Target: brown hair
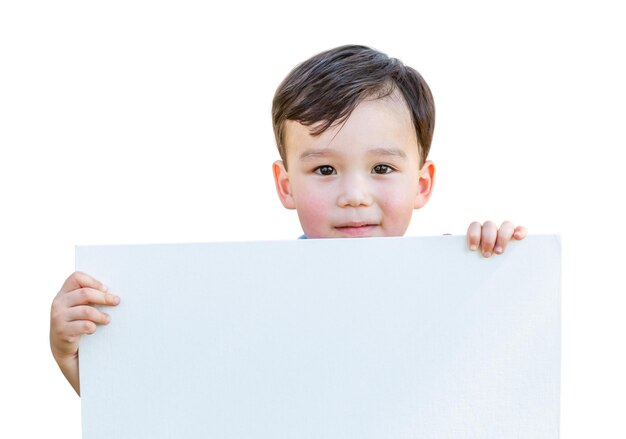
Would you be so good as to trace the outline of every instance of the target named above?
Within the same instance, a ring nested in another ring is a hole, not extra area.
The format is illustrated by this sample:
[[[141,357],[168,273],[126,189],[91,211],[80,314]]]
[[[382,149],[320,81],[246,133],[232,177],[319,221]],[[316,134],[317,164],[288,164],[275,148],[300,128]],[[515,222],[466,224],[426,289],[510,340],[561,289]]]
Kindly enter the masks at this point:
[[[368,47],[357,45],[346,45],[317,54],[294,68],[278,87],[274,96],[272,108],[273,127],[277,145],[281,157],[286,167],[286,151],[284,143],[284,127],[286,121],[292,120],[308,126],[320,123],[316,128],[310,131],[314,137],[323,133],[333,125],[343,123],[361,101],[369,97],[384,98],[398,90],[410,110],[420,150],[420,159],[423,164],[429,152],[435,124],[435,111],[434,102],[430,89],[420,74],[400,61]]]

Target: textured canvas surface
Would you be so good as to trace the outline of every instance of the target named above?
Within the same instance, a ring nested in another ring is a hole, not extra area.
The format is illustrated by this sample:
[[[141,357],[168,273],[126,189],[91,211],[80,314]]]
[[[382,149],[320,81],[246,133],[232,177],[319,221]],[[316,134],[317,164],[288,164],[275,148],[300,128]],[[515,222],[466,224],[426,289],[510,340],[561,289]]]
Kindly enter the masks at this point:
[[[463,236],[311,240],[223,243],[76,247],[76,268],[101,280],[123,299],[119,307],[107,309],[113,319],[91,336],[83,337],[80,348],[83,438],[221,438],[376,439],[415,438],[558,438],[559,430],[560,336],[560,239],[554,235],[538,235],[509,245],[505,255],[485,259],[467,250]]]

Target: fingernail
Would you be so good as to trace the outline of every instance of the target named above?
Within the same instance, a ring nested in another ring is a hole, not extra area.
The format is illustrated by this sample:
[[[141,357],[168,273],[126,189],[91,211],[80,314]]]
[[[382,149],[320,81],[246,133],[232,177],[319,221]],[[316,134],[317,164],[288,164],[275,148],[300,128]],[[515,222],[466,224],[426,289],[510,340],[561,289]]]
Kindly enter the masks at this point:
[[[475,251],[477,249],[477,245],[471,245],[470,248],[470,250]]]
[[[495,248],[495,252],[499,254],[503,252],[503,251],[502,247],[499,246]]]
[[[483,256],[488,258],[489,257],[491,256],[491,253],[486,251],[486,252],[483,253]]]
[[[107,292],[108,290],[108,286],[107,286],[103,284],[102,285],[102,290],[103,292]]]
[[[111,318],[109,314],[105,313],[106,318],[105,323],[106,324],[108,324],[110,322]]]

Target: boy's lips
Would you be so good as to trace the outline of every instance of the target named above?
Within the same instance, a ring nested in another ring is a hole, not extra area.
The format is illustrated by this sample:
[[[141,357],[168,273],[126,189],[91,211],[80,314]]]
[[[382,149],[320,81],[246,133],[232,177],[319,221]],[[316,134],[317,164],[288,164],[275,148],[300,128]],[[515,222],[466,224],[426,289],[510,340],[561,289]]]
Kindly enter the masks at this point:
[[[373,222],[347,222],[334,227],[339,231],[344,234],[352,236],[362,236],[370,234],[380,224]]]

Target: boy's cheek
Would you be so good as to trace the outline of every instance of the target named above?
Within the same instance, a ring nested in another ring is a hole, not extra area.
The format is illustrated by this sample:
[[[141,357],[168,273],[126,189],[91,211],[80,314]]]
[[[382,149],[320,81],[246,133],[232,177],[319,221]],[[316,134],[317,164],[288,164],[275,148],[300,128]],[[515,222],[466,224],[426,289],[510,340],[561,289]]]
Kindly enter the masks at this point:
[[[417,194],[407,190],[389,190],[387,191],[383,191],[376,196],[381,207],[386,212],[392,214],[395,216],[401,216],[411,214],[414,208],[414,202]]]
[[[318,197],[307,197],[303,199],[299,199],[296,203],[296,208],[301,225],[305,233],[309,237],[324,237],[324,231],[328,227],[329,221],[328,209],[326,204],[322,198]]]
[[[379,196],[380,203],[380,207],[384,214],[384,221],[388,229],[386,232],[393,236],[403,236],[410,223],[414,210],[414,199],[413,195],[406,192],[398,191],[390,191]]]

